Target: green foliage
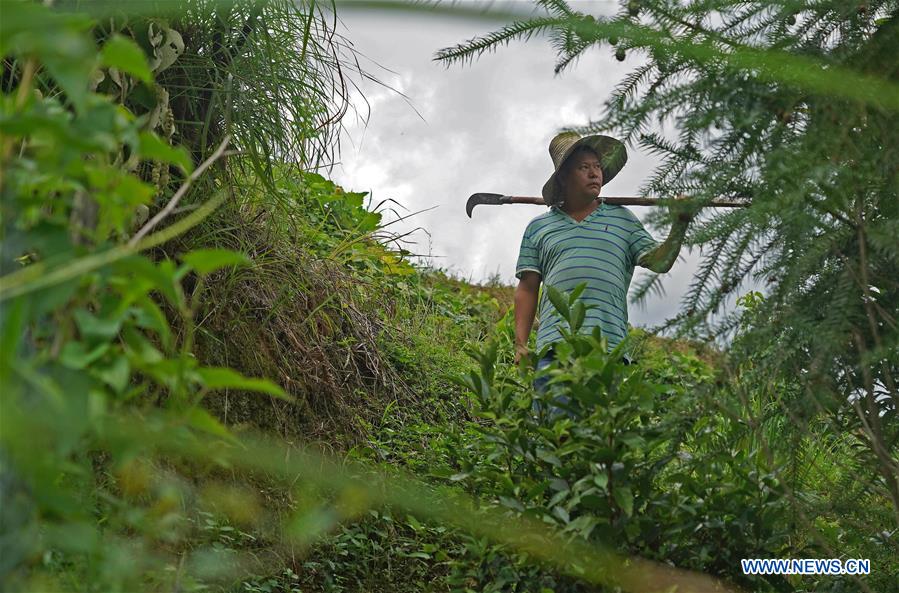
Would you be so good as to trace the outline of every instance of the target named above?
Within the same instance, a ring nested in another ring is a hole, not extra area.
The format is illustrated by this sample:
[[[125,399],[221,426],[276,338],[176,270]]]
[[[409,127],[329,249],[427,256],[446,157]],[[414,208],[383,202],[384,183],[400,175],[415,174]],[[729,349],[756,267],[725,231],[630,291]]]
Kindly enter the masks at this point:
[[[3,281],[2,292],[2,481],[4,541],[3,588],[39,590],[65,588],[129,591],[155,585],[202,589],[202,582],[236,566],[229,560],[210,572],[212,558],[232,558],[255,540],[209,513],[188,502],[197,493],[175,472],[153,460],[152,445],[135,434],[117,434],[110,444],[110,429],[162,406],[161,430],[236,443],[236,438],[202,406],[216,395],[247,391],[288,399],[283,389],[266,380],[248,378],[229,368],[203,365],[194,350],[217,283],[257,265],[240,252],[202,245],[174,259],[157,252],[153,260],[138,254],[141,247],[158,245],[201,220],[222,200],[218,198],[132,248],[124,243],[140,224],[134,211],[168,192],[165,178],[174,164],[185,175],[194,169],[187,150],[169,145],[178,135],[163,121],[174,112],[162,94],[155,106],[142,103],[147,94],[166,88],[147,76],[175,70],[184,50],[177,32],[158,20],[132,21],[123,28],[138,41],[93,28],[102,43],[98,50],[90,35],[91,21],[25,2],[3,6],[4,94],[2,100]],[[367,270],[370,276],[409,276],[413,269],[374,240],[381,216],[362,208],[363,194],[347,194],[318,175],[304,174],[292,189],[309,208],[304,227],[316,231],[306,240],[326,257]],[[242,520],[255,519],[253,499],[247,498]],[[149,118],[135,116],[128,106],[139,112],[152,108]]]
[[[104,66],[116,68],[120,71],[133,76],[145,83],[150,83],[152,79],[152,74],[145,54],[135,42],[120,35],[114,35],[104,44],[101,55]]]
[[[708,368],[693,381],[689,368],[669,377],[665,385],[650,382],[643,367],[623,364],[618,349],[610,354],[599,331],[584,335],[576,332],[580,317],[572,313],[583,307],[575,292],[569,296],[557,292],[551,299],[570,324],[562,342],[556,345],[557,359],[536,375],[550,378],[545,392],[533,392],[530,373],[520,378],[497,366],[497,346],[475,353],[481,371],[467,375],[465,383],[475,399],[475,415],[488,421],[477,427],[478,437],[461,439],[452,449],[459,472],[451,477],[482,494],[489,494],[510,511],[556,527],[564,536],[615,545],[622,551],[741,580],[739,558],[783,556],[788,542],[788,504],[779,494],[772,471],[758,451],[744,450],[738,440],[745,429],[719,416],[708,400]],[[578,590],[556,584],[554,590]]]
[[[234,390],[212,404],[216,414],[235,423],[248,423],[292,437],[298,435],[343,450],[356,444],[378,425],[388,404],[404,409],[423,398],[445,393],[444,402],[430,408],[439,416],[453,397],[437,386],[450,384],[444,376],[466,359],[448,347],[454,337],[471,334],[474,324],[483,333],[490,324],[480,316],[496,306],[489,299],[475,303],[473,298],[453,294],[406,262],[404,252],[388,244],[393,236],[380,224],[381,213],[371,211],[363,193],[348,192],[315,173],[292,175],[274,166],[276,199],[255,177],[234,176],[241,189],[232,207],[179,244],[180,249],[212,245],[255,255],[252,265],[228,271],[210,280],[210,290],[198,313],[197,356],[208,364],[233,366],[248,375],[285,377],[283,384],[296,403],[288,406]],[[444,317],[456,309],[455,325]],[[415,366],[425,372],[413,374],[408,371]],[[436,284],[440,297],[430,298]]]
[[[2,224],[3,256],[2,324],[3,346],[0,358],[2,479],[3,571],[4,588],[44,590],[67,586],[67,577],[101,590],[136,590],[149,570],[164,566],[164,555],[146,554],[159,542],[175,542],[189,535],[176,508],[182,491],[176,480],[162,479],[152,486],[152,472],[140,466],[146,447],[138,438],[123,438],[112,448],[101,445],[110,427],[145,407],[162,404],[167,420],[192,432],[231,438],[227,430],[199,405],[211,394],[236,387],[284,398],[284,391],[268,380],[247,378],[229,369],[205,367],[192,355],[193,322],[207,277],[224,268],[247,263],[246,255],[223,250],[184,253],[179,264],[170,259],[152,260],[118,244],[132,232],[135,207],[149,202],[155,191],[147,182],[122,167],[123,155],[135,162],[159,160],[189,168],[182,151],[168,147],[136,117],[109,97],[89,90],[90,74],[99,62],[146,78],[145,59],[133,43],[114,37],[98,50],[87,35],[84,18],[55,13],[35,3],[5,3],[2,22],[3,51],[15,68],[9,80],[17,81],[2,97]],[[44,67],[64,94],[43,94],[34,91],[35,76]],[[178,315],[183,332],[175,334],[161,304]],[[65,274],[83,268],[84,275]]]
[[[273,162],[295,163],[294,171],[327,163],[336,142],[336,128],[330,125],[348,108],[345,73],[357,70],[350,59],[337,57],[347,51],[345,40],[330,27],[333,16],[327,3],[276,1],[223,2],[202,0],[167,10],[164,4],[150,12],[119,13],[117,9],[99,21],[93,32],[99,38],[132,40],[128,50],[122,41],[115,41],[114,59],[124,66],[135,64],[137,78],[147,75],[134,50],[135,43],[149,59],[144,60],[157,81],[153,88],[133,84],[111,74],[99,82],[98,91],[118,94],[133,112],[150,112],[151,124],[167,129],[165,135],[188,148],[198,163],[229,133],[243,156],[240,166],[256,173],[263,182],[271,182]]]

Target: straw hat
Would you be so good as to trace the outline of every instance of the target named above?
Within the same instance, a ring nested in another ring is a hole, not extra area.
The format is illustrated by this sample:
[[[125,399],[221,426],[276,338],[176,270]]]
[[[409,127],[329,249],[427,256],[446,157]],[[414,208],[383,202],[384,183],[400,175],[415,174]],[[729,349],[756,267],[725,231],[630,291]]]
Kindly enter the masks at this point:
[[[626,148],[622,142],[612,137],[601,135],[594,135],[582,137],[574,132],[562,132],[552,139],[549,146],[549,152],[554,164],[555,170],[543,187],[542,194],[547,205],[553,205],[561,202],[563,197],[559,194],[556,182],[556,176],[565,161],[578,146],[585,145],[593,149],[599,157],[603,174],[603,185],[607,184],[623,167],[627,160]]]

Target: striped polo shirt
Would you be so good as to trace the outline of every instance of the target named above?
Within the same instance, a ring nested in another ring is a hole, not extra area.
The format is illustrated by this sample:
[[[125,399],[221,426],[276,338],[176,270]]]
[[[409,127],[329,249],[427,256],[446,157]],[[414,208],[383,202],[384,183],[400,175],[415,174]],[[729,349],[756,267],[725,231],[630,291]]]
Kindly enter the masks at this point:
[[[634,214],[624,206],[602,203],[582,221],[578,222],[556,206],[531,221],[524,232],[516,268],[516,277],[520,279],[523,271],[534,271],[540,274],[543,282],[562,291],[569,292],[586,281],[586,288],[580,298],[587,305],[597,305],[588,311],[580,333],[590,333],[594,327],[599,326],[607,340],[610,351],[624,339],[627,333],[628,319],[626,297],[636,263],[642,255],[658,245]],[[544,346],[561,340],[558,326],[567,327],[567,323],[554,309],[545,290],[541,294],[538,311],[539,324],[536,345],[538,353]]]

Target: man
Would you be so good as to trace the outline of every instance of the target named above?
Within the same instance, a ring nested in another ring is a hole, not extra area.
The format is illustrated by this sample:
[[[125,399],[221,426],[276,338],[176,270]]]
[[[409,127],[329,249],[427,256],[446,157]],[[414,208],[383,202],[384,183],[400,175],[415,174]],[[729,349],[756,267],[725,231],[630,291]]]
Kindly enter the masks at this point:
[[[567,293],[585,281],[587,286],[580,299],[597,308],[588,310],[581,332],[588,333],[598,325],[607,339],[610,351],[626,337],[628,319],[626,297],[635,265],[661,273],[667,272],[676,260],[685,232],[695,213],[694,207],[682,201],[669,206],[673,221],[669,237],[661,244],[655,241],[632,212],[623,206],[609,205],[599,199],[602,187],[614,178],[625,164],[627,157],[624,145],[614,138],[598,135],[582,137],[572,132],[565,132],[552,139],[549,149],[555,170],[543,187],[542,194],[550,209],[530,222],[523,235],[516,271],[519,282],[514,295],[515,317],[516,365],[528,352],[528,339],[538,307],[538,295],[541,281]],[[561,339],[558,327],[566,322],[555,311],[545,290],[539,303],[540,324],[538,329],[536,351]],[[553,355],[551,350],[538,365],[538,370],[548,364]]]

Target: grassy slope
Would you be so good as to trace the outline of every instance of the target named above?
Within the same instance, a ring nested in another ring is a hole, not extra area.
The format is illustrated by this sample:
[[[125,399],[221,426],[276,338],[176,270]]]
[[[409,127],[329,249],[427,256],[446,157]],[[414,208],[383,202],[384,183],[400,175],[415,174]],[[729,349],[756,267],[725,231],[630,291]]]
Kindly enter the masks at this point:
[[[464,347],[482,342],[511,306],[511,291],[507,286],[477,287],[437,270],[415,268],[403,260],[403,254],[383,246],[390,237],[379,228],[379,218],[362,206],[362,194],[352,194],[314,174],[301,179],[282,178],[280,188],[289,198],[287,208],[272,211],[260,189],[253,186],[239,193],[244,201],[221,215],[181,248],[214,245],[236,249],[250,256],[254,265],[216,276],[200,316],[197,342],[198,354],[206,363],[231,366],[251,376],[271,377],[298,401],[294,405],[236,391],[207,404],[231,425],[246,424],[315,442],[332,451],[344,451],[365,441],[388,415],[413,416],[437,422],[466,417],[460,390],[450,379],[472,366]]]
[[[253,258],[253,266],[216,277],[199,326],[197,352],[206,364],[233,366],[248,375],[275,378],[297,401],[293,404],[235,391],[208,403],[214,412],[233,426],[250,425],[338,453],[391,467],[402,467],[423,476],[446,463],[448,434],[466,433],[474,421],[466,392],[452,380],[475,367],[465,350],[498,338],[501,361],[512,364],[511,286],[476,286],[438,270],[413,268],[376,240],[378,228],[359,227],[368,212],[360,205],[350,208],[332,198],[346,196],[341,187],[312,178],[288,186],[298,203],[296,218],[270,217],[250,200],[214,221],[201,240],[241,250]],[[223,517],[209,519],[208,538],[229,547],[251,549],[260,562],[248,571],[259,576],[225,586],[250,591],[273,578],[271,591],[289,590],[291,582],[304,582],[304,590],[448,590],[450,567],[460,568],[471,551],[462,540],[437,526],[427,526],[378,512],[356,524],[343,526],[306,555],[275,543],[262,554],[266,539],[234,540]],[[710,381],[711,369],[688,344],[653,337],[636,330],[642,360],[660,381]],[[295,495],[276,491],[263,481],[258,486],[267,507],[285,518],[297,509]],[[477,579],[494,578],[487,568]],[[481,551],[469,565],[479,566]],[[432,557],[439,550],[443,560]]]
[[[271,225],[252,208],[235,209],[213,223],[216,243],[250,254],[255,265],[218,277],[200,319],[198,343],[199,356],[207,363],[232,366],[248,375],[272,378],[297,399],[296,405],[261,398],[257,394],[231,393],[208,404],[231,425],[248,424],[288,436],[301,436],[336,451],[345,451],[377,434],[379,423],[389,416],[420,419],[438,423],[467,418],[464,393],[452,380],[474,365],[464,349],[481,346],[489,337],[500,338],[502,357],[510,364],[512,287],[495,284],[476,286],[440,270],[416,268],[369,236],[330,224],[330,205],[317,215],[296,217],[289,228]],[[646,364],[663,367],[670,352],[694,357],[697,348],[635,331],[635,337]],[[347,240],[358,241],[353,251],[333,255]],[[329,183],[323,193],[343,191]],[[714,354],[699,347],[707,361]],[[356,218],[364,215],[361,207],[352,212]]]

